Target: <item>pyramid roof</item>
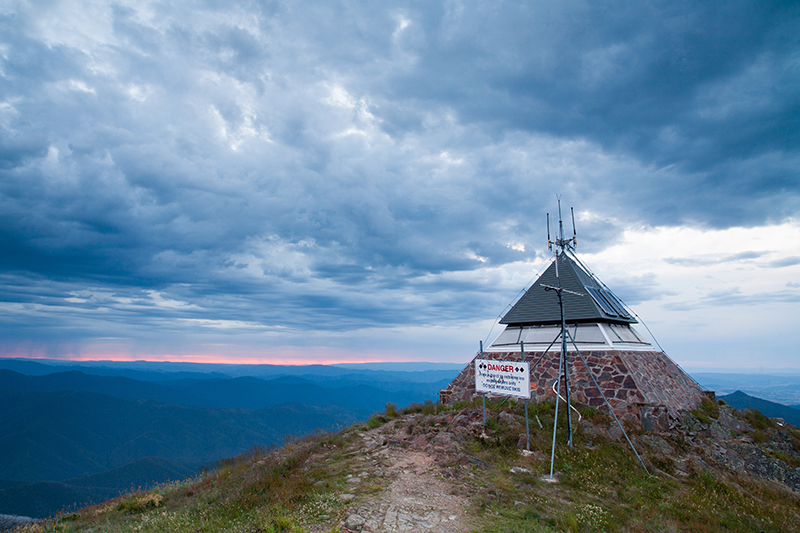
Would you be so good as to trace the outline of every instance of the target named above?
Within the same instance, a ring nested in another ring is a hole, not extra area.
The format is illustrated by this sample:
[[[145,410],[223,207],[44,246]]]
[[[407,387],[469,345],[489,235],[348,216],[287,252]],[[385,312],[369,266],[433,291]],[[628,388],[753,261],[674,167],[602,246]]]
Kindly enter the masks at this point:
[[[624,324],[637,323],[617,297],[595,277],[587,272],[573,257],[566,253],[560,253],[547,269],[502,318],[500,323],[510,325],[543,325],[560,323],[561,317],[558,297],[555,291],[547,290],[546,286],[562,288],[566,323],[601,322]],[[558,279],[556,275],[556,266],[558,266]]]

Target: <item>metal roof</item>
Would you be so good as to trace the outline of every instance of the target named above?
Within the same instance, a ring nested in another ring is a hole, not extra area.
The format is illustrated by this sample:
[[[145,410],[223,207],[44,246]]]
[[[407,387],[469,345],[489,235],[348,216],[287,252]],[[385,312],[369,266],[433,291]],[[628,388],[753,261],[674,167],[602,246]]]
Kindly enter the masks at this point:
[[[588,273],[571,257],[565,253],[561,253],[553,261],[546,271],[539,277],[501,320],[500,324],[519,325],[539,325],[560,323],[561,318],[558,297],[555,291],[546,290],[544,285],[558,287],[560,282],[556,277],[556,260],[558,265],[561,288],[565,289],[563,296],[566,323],[593,322],[604,322],[622,324],[629,324],[637,322],[628,312],[616,296],[594,277]]]

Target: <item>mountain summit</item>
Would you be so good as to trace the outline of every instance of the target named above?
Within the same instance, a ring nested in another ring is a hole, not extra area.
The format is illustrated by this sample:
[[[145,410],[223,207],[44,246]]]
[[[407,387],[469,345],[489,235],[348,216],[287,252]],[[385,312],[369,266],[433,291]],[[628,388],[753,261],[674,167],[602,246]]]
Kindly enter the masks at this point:
[[[532,426],[530,452],[525,449],[525,414],[521,404],[489,402],[486,423],[478,404],[461,404],[444,408],[433,404],[413,405],[399,412],[391,405],[365,423],[353,425],[335,434],[319,434],[272,451],[257,449],[219,464],[199,477],[128,495],[73,513],[24,527],[24,531],[94,532],[183,531],[300,532],[325,533],[422,531],[426,532],[679,531],[793,531],[800,522],[800,430],[752,411],[742,411],[706,400],[694,412],[684,412],[671,429],[647,431],[637,424],[629,424],[628,431],[651,473],[640,466],[610,418],[587,405],[580,408],[573,449],[559,442],[555,452],[555,476],[547,476],[555,403],[530,404],[528,416]]]

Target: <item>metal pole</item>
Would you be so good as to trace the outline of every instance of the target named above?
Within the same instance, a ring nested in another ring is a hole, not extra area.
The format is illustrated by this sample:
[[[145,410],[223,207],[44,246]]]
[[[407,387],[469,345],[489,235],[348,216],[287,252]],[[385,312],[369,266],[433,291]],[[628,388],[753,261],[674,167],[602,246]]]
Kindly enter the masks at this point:
[[[530,451],[530,439],[529,422],[528,403],[528,399],[525,399],[525,409],[526,431],[526,447],[527,451]]]
[[[526,431],[526,450],[530,452],[530,437],[529,424],[528,401],[527,397],[524,402],[525,411]],[[521,349],[521,358],[523,363],[525,362],[525,358],[524,341],[520,341]],[[528,395],[530,395],[530,391],[528,391]]]
[[[550,481],[553,479],[554,461],[555,448],[557,428],[558,415],[560,388],[561,376],[563,359],[561,356],[559,359],[559,370],[557,374],[557,391],[555,411],[555,415],[553,431],[553,437],[551,449]]]
[[[563,307],[563,303],[561,291],[558,291],[559,301],[561,311],[562,333],[562,352],[564,371],[565,395],[567,406],[567,416],[568,436],[567,445],[573,448],[573,437],[571,420],[570,399],[570,390],[568,376],[568,358],[567,353],[566,330],[565,319]],[[560,278],[559,280],[559,287],[560,285]]]
[[[567,342],[566,339],[566,328],[563,299],[561,281],[556,269],[557,281],[558,286],[556,290],[558,297],[561,321],[561,356],[560,358],[563,363],[563,375],[565,386],[565,392],[567,407],[567,417],[568,437],[567,442],[568,446],[573,447],[573,437],[571,420],[569,387],[568,372]],[[556,252],[556,264],[557,266],[561,258]],[[561,371],[559,371],[559,385],[561,378]],[[564,252],[562,248],[562,256]],[[558,397],[556,401],[558,404]]]
[[[485,433],[486,423],[486,397],[485,393],[482,394],[483,414],[483,423],[484,431]],[[484,355],[483,342],[482,340],[479,341],[480,345],[480,358],[483,359]]]

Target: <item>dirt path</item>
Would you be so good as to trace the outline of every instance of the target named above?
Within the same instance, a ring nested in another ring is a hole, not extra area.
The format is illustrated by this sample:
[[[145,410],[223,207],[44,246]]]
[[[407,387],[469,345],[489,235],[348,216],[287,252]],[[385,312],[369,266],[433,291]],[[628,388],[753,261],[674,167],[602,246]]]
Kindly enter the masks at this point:
[[[365,442],[365,474],[379,476],[386,485],[384,489],[370,497],[362,499],[350,509],[342,531],[363,531],[373,533],[408,532],[461,533],[472,530],[467,512],[469,500],[457,491],[455,487],[444,478],[434,459],[433,452],[427,442],[421,443],[410,435],[400,439],[394,438],[392,444],[381,432],[373,431],[361,435]],[[397,440],[405,441],[406,447],[397,446]]]

